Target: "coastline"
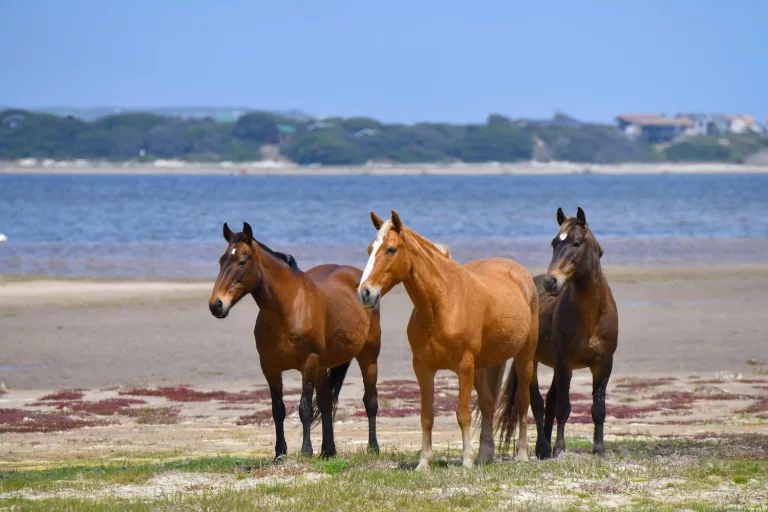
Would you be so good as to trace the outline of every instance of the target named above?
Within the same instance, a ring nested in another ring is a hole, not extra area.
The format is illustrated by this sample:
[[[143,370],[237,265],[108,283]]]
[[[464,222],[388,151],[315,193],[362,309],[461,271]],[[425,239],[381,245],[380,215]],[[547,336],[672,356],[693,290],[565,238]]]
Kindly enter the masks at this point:
[[[583,174],[630,175],[693,174],[768,174],[768,165],[755,165],[712,162],[702,163],[678,163],[674,162],[603,164],[564,162],[483,163],[479,164],[456,163],[450,164],[373,164],[342,166],[304,166],[283,162],[203,163],[159,160],[152,163],[100,163],[80,161],[67,162],[29,160],[0,163],[0,174],[29,175],[47,174],[70,175],[253,175],[261,176],[274,175],[318,176],[351,175],[556,175]]]

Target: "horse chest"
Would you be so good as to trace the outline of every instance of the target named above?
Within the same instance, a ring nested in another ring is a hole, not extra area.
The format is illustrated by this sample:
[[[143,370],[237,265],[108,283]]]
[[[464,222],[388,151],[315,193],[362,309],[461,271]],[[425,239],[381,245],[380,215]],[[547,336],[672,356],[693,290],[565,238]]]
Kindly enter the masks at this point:
[[[460,360],[466,348],[466,344],[462,337],[457,334],[447,334],[443,332],[430,329],[418,328],[409,327],[408,334],[409,343],[411,347],[413,355],[429,367],[436,370],[441,369],[452,369]]]

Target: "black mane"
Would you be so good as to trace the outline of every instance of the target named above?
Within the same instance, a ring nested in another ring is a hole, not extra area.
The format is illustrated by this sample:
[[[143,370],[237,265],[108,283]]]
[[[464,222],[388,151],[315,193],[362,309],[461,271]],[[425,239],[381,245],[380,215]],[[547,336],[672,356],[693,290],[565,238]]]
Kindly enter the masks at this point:
[[[275,251],[259,241],[254,239],[254,240],[259,246],[263,250],[268,254],[281,261],[290,267],[294,271],[299,271],[295,258],[291,255]],[[235,243],[243,241],[243,234],[239,232],[236,236]]]

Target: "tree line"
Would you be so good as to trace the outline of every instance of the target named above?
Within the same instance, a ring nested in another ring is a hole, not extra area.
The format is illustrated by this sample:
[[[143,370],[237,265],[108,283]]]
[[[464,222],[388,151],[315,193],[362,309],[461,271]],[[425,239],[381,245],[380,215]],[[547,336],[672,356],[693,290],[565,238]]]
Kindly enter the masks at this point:
[[[250,112],[231,122],[218,122],[212,118],[192,119],[144,113],[131,113],[110,115],[88,122],[70,116],[66,117],[21,110],[0,110],[0,161],[25,158],[109,160],[113,161],[175,159],[204,162],[261,160],[265,145],[279,148],[281,156],[299,164],[348,165],[372,161],[402,163],[448,162],[511,162],[535,159],[595,163],[671,161],[711,161],[738,162],[768,146],[767,139],[757,134],[725,137],[695,137],[660,148],[631,140],[611,125],[558,123],[557,117],[551,122],[524,122],[493,114],[482,124],[419,123],[415,124],[388,124],[366,117],[299,120],[268,112]]]

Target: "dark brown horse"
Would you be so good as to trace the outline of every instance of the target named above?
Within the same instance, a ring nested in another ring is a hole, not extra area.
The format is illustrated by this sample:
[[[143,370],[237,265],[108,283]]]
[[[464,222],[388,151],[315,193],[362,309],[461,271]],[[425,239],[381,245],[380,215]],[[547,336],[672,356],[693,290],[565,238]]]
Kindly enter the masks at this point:
[[[551,455],[551,436],[555,417],[558,423],[554,453],[556,457],[565,450],[564,428],[571,410],[569,393],[573,369],[589,368],[593,377],[593,403],[591,412],[594,425],[593,453],[604,455],[603,427],[606,414],[605,401],[606,389],[611,373],[618,335],[618,312],[611,290],[601,268],[602,249],[589,227],[583,210],[579,207],[575,218],[566,218],[561,208],[556,212],[560,230],[552,242],[553,256],[546,274],[535,277],[539,301],[539,334],[533,378],[530,384],[531,406],[537,426],[536,456],[548,459]],[[554,369],[554,377],[546,398],[546,406],[538,388],[537,367],[539,362]],[[511,372],[502,406],[508,408],[518,384],[517,374]],[[506,432],[506,443],[510,440],[511,432]]]
[[[364,387],[363,400],[369,423],[369,449],[378,452],[376,435],[377,393],[377,364],[381,336],[379,311],[364,308],[357,302],[356,289],[363,272],[351,266],[321,265],[302,273],[292,256],[273,251],[253,238],[252,228],[246,222],[241,233],[234,234],[225,223],[222,232],[229,245],[220,259],[220,272],[209,301],[210,312],[218,318],[225,318],[233,306],[247,294],[251,294],[259,307],[254,333],[261,366],[269,386],[276,432],[275,460],[287,454],[284,430],[285,408],[283,401],[282,373],[287,370],[299,370],[302,375],[302,391],[299,413],[303,428],[302,454],[311,456],[313,452],[310,437],[310,429],[317,416],[321,417],[323,434],[321,454],[325,458],[336,454],[333,432],[333,417],[340,390],[351,359],[356,359],[361,368]],[[313,407],[313,391],[317,393]]]

